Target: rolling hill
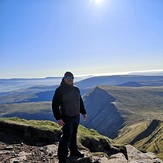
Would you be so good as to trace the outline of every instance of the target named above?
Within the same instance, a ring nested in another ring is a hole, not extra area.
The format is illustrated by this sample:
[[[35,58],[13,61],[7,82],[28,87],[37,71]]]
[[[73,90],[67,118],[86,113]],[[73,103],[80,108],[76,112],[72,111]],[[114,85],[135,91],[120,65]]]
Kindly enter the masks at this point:
[[[0,104],[22,103],[25,102],[38,102],[51,101],[55,90],[58,86],[61,80],[61,78],[44,78],[42,79],[0,79]],[[98,85],[112,85],[127,86],[131,87],[152,86],[163,86],[163,76],[142,76],[126,75],[122,75],[120,76],[106,76],[92,77],[82,80],[80,80],[84,78],[79,78],[75,79],[75,85],[79,87],[80,89],[81,95],[83,96],[87,93],[92,89]]]
[[[122,84],[129,82],[136,82],[142,84],[142,86],[163,86],[163,76],[148,76],[132,75],[115,75],[111,76],[98,76],[89,78],[81,81],[75,84],[81,89],[86,89],[95,87],[99,85],[110,85],[114,86]]]
[[[17,117],[26,119],[31,120],[31,119],[40,120],[54,120],[54,119],[51,107],[51,102],[25,102],[27,103],[22,103],[4,104],[0,104],[0,117]]]

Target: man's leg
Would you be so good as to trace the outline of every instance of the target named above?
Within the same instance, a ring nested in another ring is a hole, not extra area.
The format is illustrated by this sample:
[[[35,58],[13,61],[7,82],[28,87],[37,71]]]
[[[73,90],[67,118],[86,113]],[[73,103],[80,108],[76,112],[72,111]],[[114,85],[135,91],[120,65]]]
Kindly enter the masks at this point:
[[[65,120],[65,122],[64,120],[65,124],[62,129],[63,133],[59,143],[58,151],[58,155],[59,163],[66,163],[67,158],[68,154],[68,148],[70,143],[71,137],[73,130],[73,123],[70,121]]]
[[[70,146],[70,152],[73,153],[74,153],[78,150],[77,145],[77,133],[75,128],[75,132],[74,130],[71,137]]]
[[[70,154],[71,156],[75,156],[84,157],[84,155],[79,152],[77,145],[77,133],[79,122],[79,117],[75,117],[77,118],[74,118],[73,125],[73,132],[71,136],[70,145]]]

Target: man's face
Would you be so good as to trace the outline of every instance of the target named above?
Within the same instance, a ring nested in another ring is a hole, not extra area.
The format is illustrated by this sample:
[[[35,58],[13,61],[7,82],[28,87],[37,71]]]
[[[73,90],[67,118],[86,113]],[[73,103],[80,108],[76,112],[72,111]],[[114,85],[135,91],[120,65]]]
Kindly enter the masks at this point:
[[[73,85],[73,79],[75,79],[71,76],[65,76],[64,79],[65,83],[69,85]]]

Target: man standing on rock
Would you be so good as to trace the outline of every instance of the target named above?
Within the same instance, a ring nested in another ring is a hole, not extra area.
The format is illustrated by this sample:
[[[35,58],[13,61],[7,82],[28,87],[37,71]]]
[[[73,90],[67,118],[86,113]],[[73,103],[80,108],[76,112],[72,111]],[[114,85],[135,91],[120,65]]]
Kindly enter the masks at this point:
[[[83,116],[85,122],[87,119],[86,111],[84,107],[83,101],[81,97],[79,89],[73,85],[74,75],[70,72],[66,72],[63,78],[59,87],[57,88],[53,97],[52,104],[52,108],[54,116],[58,122],[59,125],[62,126],[62,136],[59,143],[58,151],[58,155],[59,163],[66,163],[67,158],[68,154],[68,149],[70,149],[70,156],[73,156],[84,157],[84,154],[80,153],[77,146],[77,133],[79,122],[80,116],[80,112]]]

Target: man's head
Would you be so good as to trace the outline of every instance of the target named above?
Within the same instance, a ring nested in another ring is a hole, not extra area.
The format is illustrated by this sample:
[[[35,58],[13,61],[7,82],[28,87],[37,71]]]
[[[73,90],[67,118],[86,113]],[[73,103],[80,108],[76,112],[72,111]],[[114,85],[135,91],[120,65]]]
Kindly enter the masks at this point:
[[[73,81],[74,77],[72,73],[70,72],[66,72],[64,75],[64,79],[65,83],[69,85],[73,85]]]

